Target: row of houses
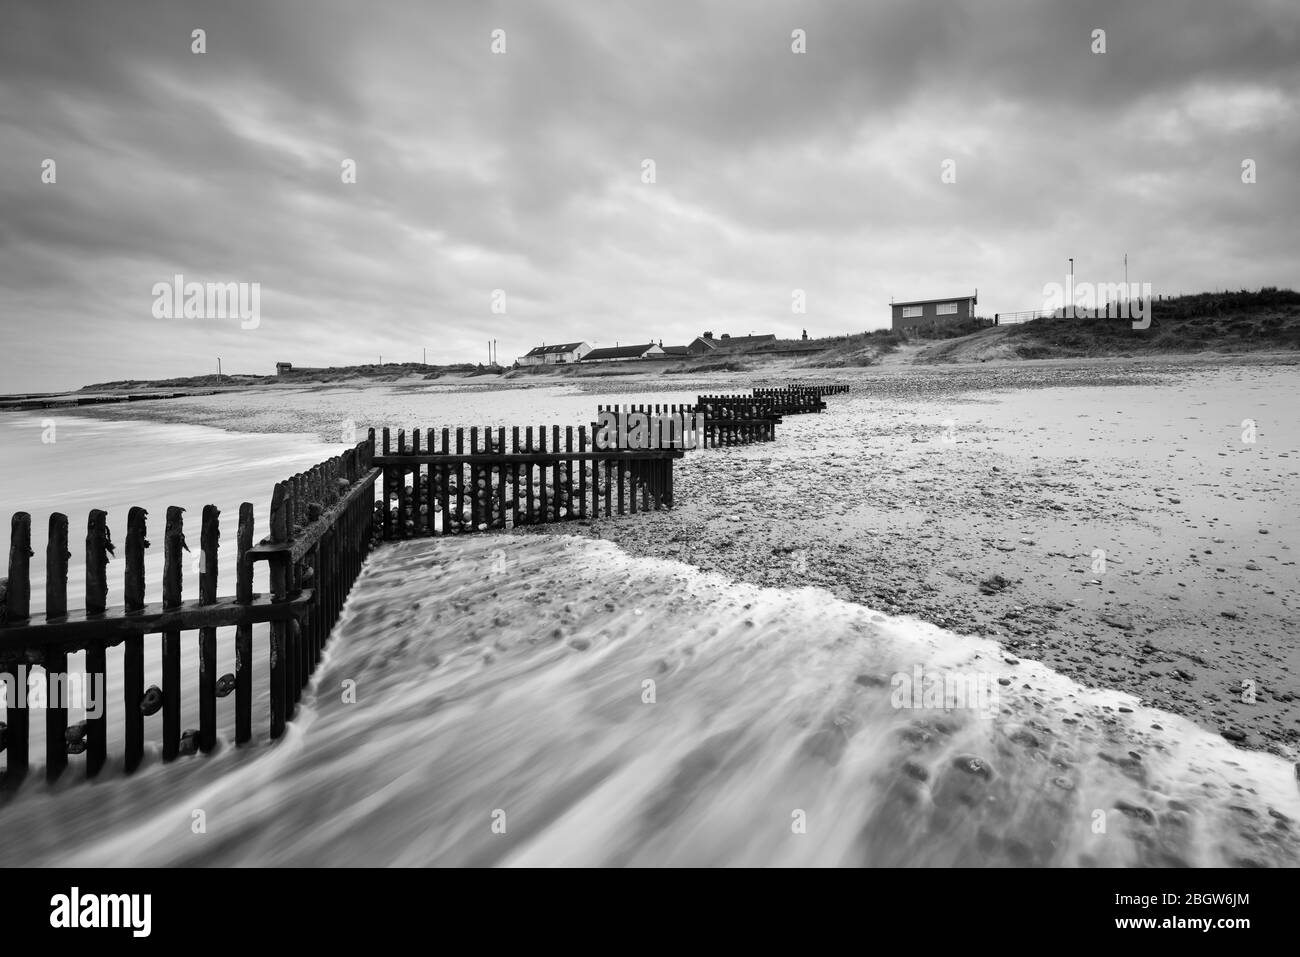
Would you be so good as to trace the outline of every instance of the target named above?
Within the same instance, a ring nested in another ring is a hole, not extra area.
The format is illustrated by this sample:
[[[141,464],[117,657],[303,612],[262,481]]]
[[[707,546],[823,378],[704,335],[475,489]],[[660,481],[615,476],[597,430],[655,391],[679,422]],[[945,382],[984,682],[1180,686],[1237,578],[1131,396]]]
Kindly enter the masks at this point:
[[[698,357],[722,353],[749,351],[773,346],[776,342],[776,335],[731,336],[725,333],[716,338],[711,331],[707,331],[685,346],[664,346],[662,342],[594,348],[587,341],[536,346],[517,360],[518,365],[525,366],[593,362],[607,362]]]
[[[663,346],[662,341],[623,346],[595,348],[584,341],[537,346],[518,358],[517,365],[524,366],[589,362],[604,362],[696,357],[734,351],[776,351],[782,348],[797,352],[800,345],[811,346],[805,330],[802,343],[794,342],[779,346],[775,335],[730,336],[723,334],[715,338],[712,332],[706,331],[686,346]],[[891,329],[899,332],[966,323],[975,320],[979,293],[943,298],[891,302]]]

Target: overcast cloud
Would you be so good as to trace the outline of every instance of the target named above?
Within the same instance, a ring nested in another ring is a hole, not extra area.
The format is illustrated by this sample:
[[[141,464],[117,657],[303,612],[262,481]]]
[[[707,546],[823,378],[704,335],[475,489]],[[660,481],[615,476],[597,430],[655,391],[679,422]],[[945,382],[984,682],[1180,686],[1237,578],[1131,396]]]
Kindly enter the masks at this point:
[[[505,362],[543,341],[686,343],[702,331],[825,335],[887,326],[890,301],[979,291],[981,314],[1042,307],[1043,284],[1062,280],[1073,255],[1079,281],[1120,282],[1127,252],[1131,278],[1162,292],[1300,284],[1300,108],[1300,5],[1293,0],[1109,2],[619,2],[135,2],[6,0],[0,34],[0,392],[48,390],[110,379],[190,375],[214,371],[270,373],[277,359],[308,366],[373,361],[485,361],[491,337]],[[194,281],[261,283],[261,325],[244,330],[238,320],[154,318],[152,286],[178,273]],[[791,313],[792,290],[806,290],[807,315]],[[791,53],[792,30],[806,30],[807,53]],[[1242,160],[1257,163],[1257,183],[1242,184]],[[191,53],[193,29],[206,30],[206,53]],[[343,160],[357,162],[357,183],[341,182]],[[657,182],[642,183],[642,160],[655,160]],[[42,183],[43,160],[56,160],[57,182]],[[494,289],[506,291],[506,314],[491,312]],[[506,54],[491,53],[494,29],[505,30]],[[956,183],[940,181],[944,160],[955,160]],[[1106,30],[1106,53],[1091,52],[1096,28]]]

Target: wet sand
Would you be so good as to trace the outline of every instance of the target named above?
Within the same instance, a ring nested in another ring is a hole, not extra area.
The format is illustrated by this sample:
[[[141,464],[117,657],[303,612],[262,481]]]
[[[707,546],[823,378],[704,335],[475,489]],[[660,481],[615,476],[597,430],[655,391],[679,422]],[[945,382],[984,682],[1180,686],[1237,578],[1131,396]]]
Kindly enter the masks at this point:
[[[531,866],[1297,866],[1300,800],[1289,764],[1269,754],[1246,753],[1181,718],[1143,707],[1123,692],[1084,689],[1037,663],[1005,654],[996,643],[885,615],[812,589],[761,589],[673,562],[631,557],[612,544],[554,535],[519,537],[506,549],[497,535],[398,543],[377,552],[368,563],[289,732],[276,747],[230,748],[163,768],[153,747],[144,770],[132,780],[110,774],[94,785],[25,790],[4,812],[13,839],[0,848],[0,864],[234,866]],[[936,703],[899,692],[898,680],[922,669],[980,692]]]
[[[823,415],[787,417],[774,444],[688,453],[677,474],[678,506],[673,511],[590,523],[577,532],[614,541],[632,554],[678,559],[758,585],[821,585],[837,596],[894,614],[911,615],[959,633],[995,637],[1009,652],[1035,659],[1087,685],[1122,689],[1159,708],[1187,716],[1245,747],[1264,749],[1295,760],[1300,742],[1300,542],[1300,367],[1290,363],[1122,361],[834,370],[832,377],[856,381],[854,394],[831,398]],[[1246,419],[1255,421],[1254,443],[1242,439]]]
[[[830,398],[826,414],[786,418],[772,444],[691,453],[677,466],[678,507],[671,512],[563,526],[564,531],[612,540],[633,554],[678,559],[760,585],[820,585],[840,597],[965,633],[996,638],[1010,651],[1035,658],[1086,684],[1124,689],[1161,708],[1187,716],[1245,747],[1269,750],[1295,760],[1300,749],[1300,574],[1296,565],[1300,512],[1300,362],[1295,356],[1184,356],[913,365],[916,350],[906,347],[870,368],[799,369],[790,361],[754,371],[691,377],[646,373],[582,379],[528,378],[496,384],[428,382],[270,390],[85,410],[96,419],[138,416],[262,432],[311,430],[335,442],[343,425],[583,424],[601,401],[686,401],[697,392],[723,392],[802,378],[852,382],[855,392]],[[1246,419],[1255,422],[1254,443],[1242,438]]]

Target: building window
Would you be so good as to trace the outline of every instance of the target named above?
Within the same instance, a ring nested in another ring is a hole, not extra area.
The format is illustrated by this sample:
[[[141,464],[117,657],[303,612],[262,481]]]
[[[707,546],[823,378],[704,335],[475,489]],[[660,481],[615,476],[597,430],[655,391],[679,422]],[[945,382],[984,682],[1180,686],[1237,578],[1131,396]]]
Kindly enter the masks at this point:
[[[958,302],[952,302],[950,303],[939,303],[936,311],[937,315],[955,315],[958,311]]]
[[[919,306],[902,306],[901,318],[918,318],[923,316],[923,307],[918,305]]]

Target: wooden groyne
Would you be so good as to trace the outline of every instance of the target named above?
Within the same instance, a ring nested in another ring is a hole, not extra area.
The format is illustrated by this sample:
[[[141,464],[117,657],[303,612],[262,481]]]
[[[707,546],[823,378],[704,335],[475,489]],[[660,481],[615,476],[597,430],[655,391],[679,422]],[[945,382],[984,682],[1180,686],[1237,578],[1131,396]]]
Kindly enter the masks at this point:
[[[792,415],[816,413],[823,411],[828,407],[818,389],[799,387],[787,387],[785,388],[766,388],[753,390],[753,397],[772,400],[774,409],[784,415]]]
[[[193,391],[162,393],[134,393],[115,395],[96,395],[80,396],[76,395],[0,397],[0,411],[9,411],[73,407],[201,396],[217,394],[215,390],[197,392]]]
[[[109,606],[108,563],[118,557],[104,509],[90,510],[85,539],[85,592],[81,609],[69,610],[69,518],[64,513],[51,513],[45,542],[45,608],[38,614],[31,611],[32,517],[25,511],[12,515],[7,581],[0,582],[0,667],[8,687],[28,687],[29,668],[44,670],[45,777],[52,782],[65,775],[72,755],[84,755],[84,776],[94,778],[109,764],[109,723],[122,726],[121,767],[129,775],[142,766],[148,741],[160,741],[162,762],[217,747],[220,700],[232,697],[236,746],[253,741],[253,625],[267,624],[267,734],[277,740],[291,720],[366,558],[376,543],[420,537],[467,534],[657,510],[674,504],[674,466],[685,448],[599,448],[588,426],[383,430],[378,449],[375,430],[352,449],[273,485],[267,533],[256,545],[252,503],[240,504],[235,538],[236,568],[233,594],[220,594],[217,559],[221,543],[220,509],[207,504],[201,515],[198,596],[182,595],[185,532],[183,507],[166,509],[160,596],[146,595],[147,511],[129,508],[124,545],[122,603]],[[823,411],[822,394],[840,394],[847,386],[757,390],[751,395],[701,395],[694,405],[599,406],[600,411],[703,415],[704,448],[773,441],[783,415]],[[109,649],[121,646],[121,697],[85,720],[71,724],[66,689],[68,656],[84,653],[86,673],[105,683]],[[0,743],[5,770],[0,787],[11,791],[27,777],[30,766],[30,711],[25,702],[6,700]],[[217,676],[219,628],[233,627],[234,672]],[[182,682],[184,632],[197,639],[197,682]],[[182,688],[197,684],[198,728],[182,728]],[[161,659],[160,685],[145,686],[145,650],[154,641]],[[268,562],[268,593],[253,592],[256,563]]]
[[[610,413],[622,417],[638,414],[657,418],[667,416],[681,416],[686,423],[698,416],[703,416],[703,428],[698,436],[685,428],[677,446],[683,449],[698,448],[711,448],[775,440],[775,428],[781,421],[781,416],[772,413],[764,403],[734,397],[720,397],[710,402],[703,397],[695,404],[681,404],[659,405],[654,404],[602,405],[597,406],[597,414]],[[594,430],[599,423],[593,423]]]
[[[840,383],[790,383],[789,388],[815,392],[820,397],[832,395],[846,394],[851,391],[851,385]]]
[[[670,507],[673,500],[672,462],[684,453],[678,449],[617,450],[598,449],[586,426],[513,429],[494,428],[398,430],[394,445],[389,428],[382,431],[382,449],[373,462],[383,470],[383,495],[376,507],[385,540],[501,530],[520,526],[638,512]]]
[[[14,513],[0,633],[0,671],[10,676],[10,687],[27,686],[27,669],[39,665],[45,671],[45,774],[52,781],[64,774],[70,754],[85,754],[85,776],[96,777],[107,763],[108,721],[122,722],[124,772],[133,773],[144,759],[147,720],[161,712],[161,726],[152,737],[160,739],[163,762],[185,753],[212,751],[217,741],[217,700],[233,695],[236,744],[252,740],[252,625],[269,622],[269,735],[281,736],[369,549],[374,484],[380,472],[371,466],[369,442],[276,485],[272,491],[269,536],[254,546],[253,504],[241,504],[236,535],[237,569],[234,595],[219,595],[217,555],[221,536],[219,508],[205,505],[200,526],[200,588],[196,599],[182,596],[183,553],[187,551],[182,507],[167,508],[160,601],[146,602],[145,564],[147,512],[139,507],[129,509],[124,554],[123,603],[109,608],[107,566],[116,553],[103,509],[90,511],[85,542],[85,597],[81,610],[68,610],[68,516],[52,513],[46,540],[45,612],[30,612],[31,516],[25,512]],[[97,716],[70,726],[65,689],[68,655],[85,652],[85,672],[103,683],[107,676],[107,648],[122,645],[122,700],[103,703]],[[29,769],[29,709],[8,701],[0,731],[0,749],[7,756],[3,785],[11,789],[24,779]],[[197,633],[199,728],[182,730],[181,634]],[[217,628],[234,626],[235,673],[217,677]],[[145,642],[157,634],[161,656],[161,686],[144,687]],[[254,562],[270,562],[270,594],[253,592]]]

